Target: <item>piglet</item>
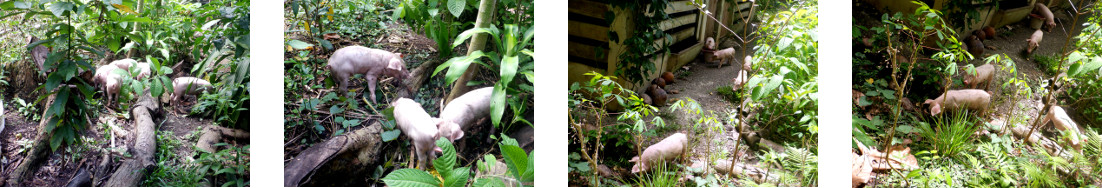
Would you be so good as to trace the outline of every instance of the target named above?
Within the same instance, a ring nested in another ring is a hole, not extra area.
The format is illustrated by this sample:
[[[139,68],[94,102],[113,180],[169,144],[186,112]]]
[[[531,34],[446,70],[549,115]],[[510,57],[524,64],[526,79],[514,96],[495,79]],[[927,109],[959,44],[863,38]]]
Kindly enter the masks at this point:
[[[115,71],[120,69],[116,66],[108,65],[97,68],[92,79],[94,85],[101,90],[105,92],[107,99],[109,105],[112,102],[119,91],[121,84],[121,76]]]
[[[435,142],[440,136],[437,129],[435,119],[425,112],[420,104],[408,98],[400,98],[391,104],[394,109],[393,113],[395,121],[401,130],[410,140],[414,147],[414,151],[417,157],[417,164],[422,168],[427,168],[427,166],[435,157]]]
[[[739,70],[738,74],[732,81],[732,89],[733,91],[737,91],[741,89],[748,80],[748,75],[747,71],[743,70]]]
[[[986,89],[990,81],[994,77],[995,71],[995,67],[990,64],[986,64],[975,68],[975,74],[966,72],[964,78],[963,82],[971,88],[975,89],[978,85],[982,84],[984,89]]]
[[[968,109],[978,111],[982,114],[986,109],[990,103],[991,99],[991,94],[983,90],[975,89],[966,89],[962,90],[950,90],[933,100],[926,99],[925,103],[930,107],[930,113],[933,115],[937,115],[944,111],[948,110],[949,111],[961,109]]]
[[[708,37],[705,42],[705,49],[712,50],[714,50],[716,47],[716,43],[713,37]]]
[[[733,48],[728,48],[726,49],[720,50],[713,52],[713,55],[718,59],[720,66],[721,66],[734,58],[735,58],[735,52]]]
[[[210,82],[199,78],[193,77],[181,77],[174,79],[172,83],[174,91],[172,98],[170,102],[175,103],[182,99],[184,95],[197,95],[202,93],[208,90],[212,90],[213,88]]]
[[[746,56],[744,59],[743,65],[742,66],[742,70],[751,70],[752,68],[752,56]]]
[[[1081,138],[1078,126],[1073,120],[1069,117],[1064,109],[1058,106],[1052,106],[1046,116],[1042,121],[1042,125],[1047,125],[1051,121],[1058,130],[1063,131],[1071,131],[1068,140],[1071,145],[1078,150],[1082,150],[1081,142],[1085,142],[1087,140]]]
[[[135,66],[139,71],[139,73],[136,77],[137,79],[141,79],[148,78],[150,75],[151,74],[150,63],[136,63]]]
[[[1043,36],[1043,32],[1040,30],[1036,30],[1027,41],[1028,43],[1027,50],[1027,54],[1032,54],[1032,53],[1039,45],[1039,44],[1042,40]]]
[[[682,133],[676,133],[659,142],[646,148],[640,156],[633,157],[629,162],[634,162],[636,163],[632,168],[631,172],[634,173],[645,172],[655,165],[660,165],[664,162],[678,157],[682,155],[688,146],[687,136]]]
[[[1047,6],[1041,3],[1036,3],[1034,9],[1035,7],[1034,12],[1040,15],[1044,18],[1044,27],[1047,31],[1051,31],[1052,28],[1056,27],[1053,14]]]
[[[465,135],[463,130],[468,129],[475,124],[477,120],[488,116],[489,112],[490,100],[493,93],[493,87],[486,87],[472,90],[450,101],[440,113],[440,121],[436,123],[441,135],[452,141],[462,138]]]
[[[399,84],[404,79],[408,77],[409,73],[406,69],[401,55],[383,50],[369,48],[361,46],[349,46],[337,50],[330,58],[326,67],[330,70],[336,81],[339,85],[339,90],[342,95],[347,93],[348,81],[354,74],[364,74],[368,84],[368,92],[370,93],[371,101],[375,101],[375,91],[376,83],[380,76],[384,75],[396,78]]]
[[[109,65],[113,65],[118,67],[119,68],[124,70],[129,71],[132,66],[138,62],[135,60],[127,58],[128,59],[122,59],[111,62]]]

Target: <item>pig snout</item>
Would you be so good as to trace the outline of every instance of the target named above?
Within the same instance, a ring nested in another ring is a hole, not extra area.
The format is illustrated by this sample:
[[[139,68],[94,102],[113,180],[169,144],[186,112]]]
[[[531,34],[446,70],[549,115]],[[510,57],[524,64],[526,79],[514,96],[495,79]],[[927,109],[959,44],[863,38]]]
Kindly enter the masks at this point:
[[[669,160],[674,159],[683,154],[688,144],[687,136],[682,133],[675,133],[659,142],[646,148],[640,156],[633,157],[629,162],[633,162],[637,163],[632,168],[632,173],[644,172],[655,165],[659,165]]]

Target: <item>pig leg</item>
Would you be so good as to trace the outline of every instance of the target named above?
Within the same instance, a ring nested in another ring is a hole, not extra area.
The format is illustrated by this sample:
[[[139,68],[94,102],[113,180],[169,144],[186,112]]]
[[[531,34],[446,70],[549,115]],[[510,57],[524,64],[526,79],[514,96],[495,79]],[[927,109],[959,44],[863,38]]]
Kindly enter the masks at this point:
[[[339,83],[338,82],[339,87],[339,91],[342,96],[346,94],[348,85],[349,75],[340,73],[334,75],[338,79]]]
[[[375,77],[367,76],[369,77],[366,77],[368,84],[368,88],[370,93],[371,101],[374,102],[376,101],[375,88],[376,90],[377,80],[379,78]]]

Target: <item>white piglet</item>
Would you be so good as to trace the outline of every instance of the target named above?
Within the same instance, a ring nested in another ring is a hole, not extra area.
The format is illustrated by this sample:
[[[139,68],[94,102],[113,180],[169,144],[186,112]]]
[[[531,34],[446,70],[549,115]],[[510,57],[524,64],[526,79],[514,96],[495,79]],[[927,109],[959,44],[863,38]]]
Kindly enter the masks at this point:
[[[401,130],[410,140],[414,147],[414,151],[417,157],[417,164],[422,168],[427,168],[427,166],[435,157],[434,151],[436,150],[435,141],[440,137],[433,118],[425,112],[419,103],[407,98],[400,98],[391,104],[394,109],[393,114],[398,126]]]
[[[127,59],[122,59],[111,62],[109,65],[113,65],[121,69],[129,71],[130,69],[133,65],[138,63],[137,61],[132,59],[126,58]]]
[[[740,70],[736,76],[737,77],[732,80],[732,89],[733,91],[737,91],[741,89],[748,81],[748,74],[746,70]]]
[[[135,67],[139,69],[140,72],[139,73],[136,77],[137,79],[141,79],[148,78],[150,75],[151,74],[150,63],[137,63],[136,62]]]
[[[442,136],[447,138],[452,141],[462,138],[465,130],[471,127],[477,120],[489,115],[490,100],[493,93],[493,87],[485,87],[476,90],[472,90],[454,99],[440,112],[440,120],[437,125]]]
[[[963,82],[971,88],[975,88],[982,84],[984,90],[988,86],[990,81],[991,81],[995,74],[995,67],[990,64],[987,64],[974,68],[975,72],[973,75],[973,73],[965,72],[965,74]]]
[[[705,42],[705,48],[709,50],[714,50],[716,47],[716,43],[713,37],[708,37]]]
[[[113,102],[115,97],[119,91],[121,87],[121,77],[116,71],[120,69],[116,66],[110,65],[104,65],[97,68],[92,79],[93,82],[96,87],[105,92],[107,99],[107,104],[109,105]]]
[[[1056,27],[1056,25],[1054,21],[1054,16],[1050,9],[1045,5],[1042,3],[1036,3],[1035,6],[1034,12],[1038,13],[1040,15],[1044,18],[1044,27],[1047,31],[1051,31],[1052,28]]]
[[[1064,109],[1059,106],[1052,106],[1046,116],[1043,120],[1041,125],[1046,125],[1050,120],[1059,131],[1069,132],[1069,136],[1068,140],[1071,145],[1078,150],[1082,150],[1081,142],[1086,142],[1085,138],[1081,138],[1081,134],[1079,131],[1078,125],[1069,117]]]
[[[1043,38],[1043,32],[1040,30],[1035,30],[1035,31],[1027,41],[1027,52],[1028,54],[1032,54],[1032,52],[1038,48]]]
[[[656,165],[660,165],[666,161],[673,159],[683,154],[688,145],[687,135],[680,133],[675,133],[659,142],[646,148],[640,156],[633,157],[629,162],[634,162],[636,163],[632,168],[631,172],[634,173],[644,172]]]
[[[396,78],[400,84],[403,79],[407,78],[409,74],[404,65],[401,54],[398,54],[383,50],[369,48],[361,46],[349,46],[337,50],[330,58],[326,67],[330,70],[336,81],[339,85],[339,90],[342,95],[347,93],[348,81],[353,75],[360,74],[364,74],[364,78],[367,79],[368,89],[371,99],[371,101],[375,101],[375,90],[377,82],[380,76],[384,75]]]
[[[718,60],[720,65],[726,64],[729,61],[733,60],[735,57],[735,52],[734,48],[725,48],[727,49],[720,50],[713,52],[713,54]]]
[[[975,89],[966,89],[962,90],[950,90],[933,100],[926,99],[925,104],[930,105],[930,113],[933,115],[937,115],[945,111],[950,111],[960,109],[968,109],[978,111],[982,114],[987,108],[991,100],[991,94],[983,90]]]
[[[213,89],[213,88],[210,82],[199,78],[193,77],[180,77],[173,80],[172,84],[174,90],[172,98],[170,102],[172,103],[176,103],[184,97],[184,95],[196,95],[201,94],[205,91]]]

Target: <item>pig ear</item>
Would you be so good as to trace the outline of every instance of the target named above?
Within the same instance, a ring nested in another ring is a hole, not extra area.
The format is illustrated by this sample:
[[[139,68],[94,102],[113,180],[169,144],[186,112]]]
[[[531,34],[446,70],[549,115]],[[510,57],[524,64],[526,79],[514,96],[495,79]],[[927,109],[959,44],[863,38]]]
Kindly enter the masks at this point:
[[[637,162],[639,161],[639,157],[637,156],[629,160],[629,162]]]
[[[456,137],[453,139],[460,139],[466,134],[461,130],[457,131],[452,134]]]
[[[403,67],[401,61],[395,60],[391,60],[389,63],[387,68],[389,69],[396,70],[402,70]]]

